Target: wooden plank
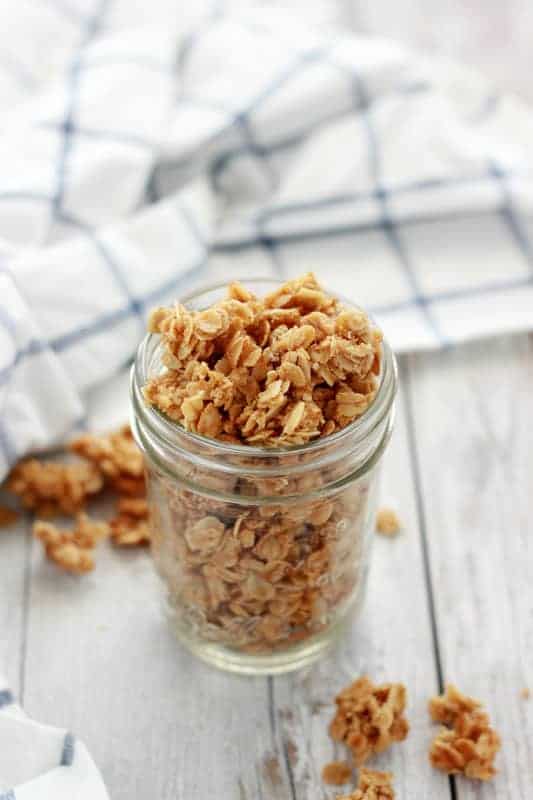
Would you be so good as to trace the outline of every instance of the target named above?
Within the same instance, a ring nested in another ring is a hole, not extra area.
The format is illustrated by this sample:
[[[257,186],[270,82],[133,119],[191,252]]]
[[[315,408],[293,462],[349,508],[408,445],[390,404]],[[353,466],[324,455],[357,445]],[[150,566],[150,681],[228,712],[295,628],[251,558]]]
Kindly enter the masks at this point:
[[[460,800],[525,800],[530,797],[533,784],[533,705],[520,697],[521,688],[533,685],[533,593],[530,586],[533,573],[533,519],[531,509],[533,490],[533,426],[531,418],[531,399],[533,395],[533,339],[523,336],[479,343],[444,354],[411,357],[410,363],[412,411],[427,524],[430,562],[435,588],[436,614],[442,650],[444,677],[485,702],[503,739],[503,752],[498,760],[502,772],[494,783],[480,787],[463,779],[456,782]]]
[[[366,673],[377,681],[403,681],[409,689],[409,717],[412,729],[406,742],[393,748],[374,762],[379,767],[393,770],[398,798],[443,800],[449,797],[449,783],[429,767],[427,755],[430,728],[426,709],[427,699],[436,690],[437,680],[423,569],[420,535],[405,425],[403,400],[400,396],[396,430],[383,466],[382,495],[384,501],[398,509],[405,524],[405,531],[394,540],[376,536],[367,599],[359,619],[354,622],[352,632],[328,658],[309,670],[286,677],[272,679],[278,731],[282,749],[291,768],[295,799],[310,800],[335,796],[335,790],[325,790],[320,780],[321,767],[335,757],[345,757],[342,749],[333,745],[326,732],[333,713],[332,699],[335,693],[358,675]]]
[[[27,519],[22,515],[15,523],[0,530],[0,672],[7,678],[10,688],[18,698],[22,691],[21,679],[24,650],[24,631],[26,614],[29,573],[28,555],[31,542],[29,535]]]
[[[380,538],[375,544],[368,602],[350,638],[321,664],[295,675],[271,679],[240,678],[217,672],[195,661],[176,644],[160,612],[158,583],[145,553],[123,554],[103,546],[95,573],[81,580],[61,575],[35,551],[34,556],[26,671],[26,707],[33,717],[70,728],[86,742],[102,770],[113,800],[156,796],[162,800],[218,798],[222,800],[312,800],[335,795],[321,785],[320,770],[336,751],[327,734],[334,693],[362,671],[379,680],[402,680],[409,686],[412,733],[407,741],[376,762],[395,771],[399,797],[447,799],[448,785],[428,767],[426,749],[430,730],[424,704],[437,685],[425,590],[419,535],[402,408],[385,468],[384,495],[401,510],[407,529],[395,542]]]

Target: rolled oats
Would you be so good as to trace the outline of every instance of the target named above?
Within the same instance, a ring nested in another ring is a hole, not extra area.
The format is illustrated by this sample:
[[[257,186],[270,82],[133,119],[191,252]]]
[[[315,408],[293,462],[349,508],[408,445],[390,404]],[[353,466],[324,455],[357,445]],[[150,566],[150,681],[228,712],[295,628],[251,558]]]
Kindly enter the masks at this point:
[[[462,773],[469,778],[485,781],[489,780],[497,773],[493,763],[501,745],[499,734],[490,726],[489,716],[482,709],[480,702],[461,693],[452,685],[448,685],[444,694],[430,699],[429,710],[433,721],[441,722],[448,726],[441,729],[432,742],[429,754],[431,764],[436,768],[450,774]]]
[[[344,488],[340,496],[311,503],[264,506],[235,506],[190,493],[162,475],[157,480],[166,496],[165,504],[170,515],[162,531],[154,525],[152,549],[157,567],[168,583],[172,608],[176,617],[185,628],[192,626],[204,639],[223,643],[248,652],[271,652],[278,647],[289,646],[317,633],[349,603],[360,582],[362,537],[345,520],[365,519],[366,483]],[[358,502],[346,500],[346,493],[358,493]],[[287,489],[295,489],[292,478]]]
[[[148,520],[148,502],[143,498],[126,496],[119,499],[117,503],[117,514],[110,520],[110,533],[112,541],[115,545],[123,547],[131,547],[147,545],[151,542],[151,531]]]
[[[33,524],[33,535],[43,543],[47,557],[56,564],[66,571],[76,574],[83,574],[94,570],[94,561],[93,552],[98,542],[109,534],[109,526],[105,523],[92,520],[85,513],[79,513],[76,518],[76,523],[74,528],[70,530],[62,530],[50,522],[38,520]]]
[[[410,727],[404,715],[406,703],[406,690],[403,685],[390,683],[377,686],[367,677],[362,677],[342,691],[336,698],[337,712],[330,725],[329,731],[333,740],[345,743],[352,753],[356,764],[360,765],[366,762],[371,755],[382,752],[394,742],[403,741],[407,736]]]
[[[348,795],[338,796],[336,800],[394,800],[395,794],[392,785],[392,774],[383,772],[360,769],[358,788],[352,793]]]
[[[100,480],[104,481],[120,494],[143,497],[145,492],[143,458],[133,439],[128,425],[115,432],[101,436],[86,434],[78,437],[71,442],[70,449],[91,464],[100,476]]]
[[[42,517],[62,514],[75,517],[75,526],[69,530],[63,530],[42,520],[36,520],[34,527],[35,536],[43,542],[47,557],[66,570],[80,575],[94,568],[93,550],[99,540],[110,536],[114,544],[122,546],[148,545],[151,537],[145,493],[144,468],[142,456],[133,439],[128,426],[119,430],[103,436],[85,434],[72,441],[70,449],[82,458],[74,463],[45,462],[32,459],[20,462],[13,470],[8,481],[8,488],[21,498],[23,505]],[[109,523],[95,521],[80,511],[92,497],[96,497],[106,486],[118,494],[117,513]],[[10,512],[9,522],[16,517],[15,512]]]
[[[352,767],[347,761],[335,761],[326,764],[322,770],[322,778],[323,782],[329,785],[341,786],[351,781],[352,775]]]
[[[43,462],[36,459],[30,459],[21,462],[13,469],[7,483],[8,489],[20,498],[24,506],[42,517],[47,517],[59,514],[74,514],[85,506],[88,498],[100,492],[103,486],[103,480],[98,469],[89,463],[83,462],[68,464],[53,462]]]
[[[478,711],[482,706],[481,702],[475,699],[462,694],[454,685],[448,683],[444,694],[435,696],[430,699],[428,707],[431,718],[434,722],[439,722],[448,726],[453,726],[459,715]]]
[[[260,301],[238,283],[229,287],[227,298],[202,311],[190,311],[181,305],[155,310],[150,317],[149,330],[162,336],[167,372],[150,380],[144,388],[145,399],[186,428],[212,438],[228,436],[237,442],[270,446],[298,445],[345,426],[360,416],[374,399],[381,355],[381,334],[373,326],[364,312],[345,309],[333,298],[325,293],[311,273],[285,284]],[[332,395],[319,392],[321,387],[332,387]]]
[[[0,527],[6,527],[14,523],[18,518],[18,513],[10,508],[2,505],[0,505]]]

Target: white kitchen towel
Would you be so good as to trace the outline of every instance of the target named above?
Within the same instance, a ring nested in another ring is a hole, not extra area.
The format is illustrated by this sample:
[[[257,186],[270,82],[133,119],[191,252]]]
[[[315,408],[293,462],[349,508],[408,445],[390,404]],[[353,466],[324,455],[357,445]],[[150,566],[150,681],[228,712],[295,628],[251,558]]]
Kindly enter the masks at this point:
[[[277,7],[254,8],[243,2],[104,0],[21,0],[4,12],[0,32],[0,478],[20,455],[58,442],[91,411],[96,386],[107,392],[107,418],[125,408],[126,396],[117,402],[108,383],[127,366],[143,333],[146,312],[152,305],[172,301],[195,284],[237,276],[292,276],[313,268],[328,287],[371,309],[397,351],[442,347],[471,338],[533,327],[533,148],[533,112],[513,98],[498,96],[465,69],[430,62],[394,43],[303,24],[308,12],[294,15]]]
[[[70,800],[108,800],[108,795],[99,772],[83,744],[67,731],[40,724],[29,719],[15,702],[0,675],[0,800]]]

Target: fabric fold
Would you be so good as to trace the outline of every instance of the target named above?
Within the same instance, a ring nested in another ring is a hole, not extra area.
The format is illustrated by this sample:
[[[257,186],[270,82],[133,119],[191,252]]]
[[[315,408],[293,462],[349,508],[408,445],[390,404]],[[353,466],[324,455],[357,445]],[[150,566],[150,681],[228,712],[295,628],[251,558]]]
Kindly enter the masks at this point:
[[[0,235],[7,245],[0,295],[0,478],[18,456],[57,443],[77,420],[100,406],[103,394],[126,414],[127,398],[123,388],[114,393],[142,335],[150,306],[171,302],[199,283],[251,276],[289,277],[313,269],[331,290],[351,297],[373,313],[398,352],[443,347],[477,337],[528,329],[533,326],[533,160],[529,143],[533,134],[533,113],[516,99],[501,97],[468,70],[428,60],[393,42],[304,25],[300,16],[281,9],[242,5],[234,9],[198,3],[177,18],[163,0],[153,0],[149,26],[138,9],[129,15],[110,2],[96,2],[91,11],[65,24],[51,10],[39,14],[39,24],[48,30],[58,56],[44,79],[27,64],[31,79],[16,89],[0,84],[0,105],[17,97],[0,130]]]
[[[59,441],[84,419],[85,409],[79,394],[58,355],[52,348],[37,325],[31,305],[20,291],[8,269],[0,266],[0,351],[2,358],[0,369],[0,476],[4,475],[11,464],[28,451],[41,449]]]
[[[0,712],[0,796],[4,800],[42,800],[53,797],[61,800],[108,800],[108,795],[99,772],[84,745],[67,731],[37,723],[27,717],[15,701],[4,680],[0,677]]]

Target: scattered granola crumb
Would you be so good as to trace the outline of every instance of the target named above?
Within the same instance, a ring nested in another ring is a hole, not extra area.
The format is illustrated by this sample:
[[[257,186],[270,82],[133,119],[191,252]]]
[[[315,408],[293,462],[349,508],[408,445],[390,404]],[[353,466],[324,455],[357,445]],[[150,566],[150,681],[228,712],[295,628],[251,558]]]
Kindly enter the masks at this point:
[[[34,523],[34,535],[42,541],[48,558],[62,568],[76,574],[83,574],[94,569],[93,552],[99,540],[110,536],[116,545],[132,547],[149,543],[150,536],[142,454],[137,448],[128,425],[119,430],[105,435],[84,434],[71,442],[70,449],[83,459],[74,463],[45,462],[34,459],[22,461],[13,470],[8,481],[8,489],[20,497],[24,506],[34,511],[38,517],[49,517],[61,513],[75,518],[74,527],[68,531],[40,519]],[[81,511],[88,500],[101,492],[107,486],[118,494],[117,513],[110,523],[94,521]],[[0,525],[13,521],[17,515],[9,509],[0,506]]]
[[[18,513],[10,508],[2,505],[0,505],[0,527],[6,527],[10,525],[15,522],[18,518]]]
[[[407,736],[410,727],[404,715],[406,703],[406,689],[404,685],[390,683],[377,686],[367,677],[362,677],[342,691],[336,698],[337,712],[330,725],[330,735],[334,740],[344,742],[350,749],[357,765],[364,764],[372,754],[384,752],[394,741],[403,741]]]
[[[125,426],[118,430],[106,435],[85,434],[74,439],[70,444],[70,450],[91,463],[105,481],[119,494],[137,497],[143,497],[145,493],[144,467],[142,454],[135,443],[129,426]]]
[[[522,699],[527,700],[531,699],[531,691],[528,687],[524,687],[521,691],[520,694]]]
[[[61,513],[73,515],[84,507],[88,498],[100,492],[103,486],[103,481],[99,471],[92,464],[85,462],[67,464],[30,459],[21,462],[14,468],[8,480],[7,486],[10,491],[21,498],[23,504],[26,508],[34,510],[39,517],[48,517]]]
[[[449,774],[461,773],[470,778],[486,781],[491,779],[496,773],[494,766],[494,759],[501,746],[501,740],[496,731],[490,727],[489,715],[481,710],[481,702],[460,693],[454,685],[447,685],[444,695],[430,699],[429,709],[432,719],[448,726],[441,729],[431,744],[429,756],[433,766]]]
[[[134,497],[123,497],[118,500],[116,516],[110,521],[111,537],[114,544],[124,547],[131,547],[149,545],[151,538],[148,520],[148,504],[144,498]]]
[[[401,522],[398,516],[394,510],[389,508],[383,508],[378,511],[376,521],[376,531],[381,534],[387,536],[392,537],[398,534],[401,529]]]
[[[329,785],[334,785],[339,786],[348,783],[352,777],[352,767],[347,761],[334,761],[325,765],[322,771],[322,778],[323,782]]]
[[[482,705],[480,701],[462,694],[453,684],[447,684],[445,693],[431,698],[428,705],[430,715],[433,721],[442,723],[448,726],[453,726],[459,715],[465,713],[470,713],[479,710]]]
[[[364,413],[375,397],[380,369],[382,336],[363,311],[344,308],[336,299],[325,293],[311,272],[287,282],[264,298],[257,298],[238,284],[230,284],[226,298],[201,311],[192,311],[179,304],[172,307],[155,309],[150,316],[149,331],[161,335],[166,372],[150,380],[143,389],[146,401],[189,430],[206,436],[250,445],[279,446],[300,445],[345,427]]]
[[[395,794],[392,785],[392,774],[383,772],[361,769],[359,777],[358,787],[355,791],[348,795],[337,796],[337,800],[394,800]]]
[[[66,571],[76,574],[84,574],[94,569],[94,563],[93,552],[98,542],[109,534],[109,526],[104,522],[98,522],[91,519],[84,513],[77,514],[75,527],[70,530],[62,530],[52,523],[38,519],[33,526],[33,533],[36,538],[42,541],[48,558]]]

